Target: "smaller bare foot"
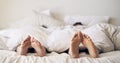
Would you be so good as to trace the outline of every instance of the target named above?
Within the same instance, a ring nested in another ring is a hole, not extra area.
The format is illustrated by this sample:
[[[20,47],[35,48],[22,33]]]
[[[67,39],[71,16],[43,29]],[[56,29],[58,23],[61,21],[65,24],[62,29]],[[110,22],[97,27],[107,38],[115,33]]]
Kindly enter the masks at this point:
[[[91,57],[96,58],[98,57],[98,53],[96,48],[93,42],[89,36],[85,34],[83,36],[83,40],[82,44],[87,48]]]
[[[31,40],[31,45],[35,50],[37,54],[41,57],[45,56],[46,54],[45,46],[44,48],[39,41],[32,37]]]
[[[78,33],[75,33],[74,37],[72,39],[70,44],[69,53],[71,56],[71,57],[75,58],[79,58],[79,44],[81,43],[83,36],[82,38],[82,33],[80,32],[76,32]]]
[[[19,55],[26,55],[27,53],[27,51],[31,44],[30,40],[31,38],[29,35],[22,43],[19,47],[18,45],[17,52]]]

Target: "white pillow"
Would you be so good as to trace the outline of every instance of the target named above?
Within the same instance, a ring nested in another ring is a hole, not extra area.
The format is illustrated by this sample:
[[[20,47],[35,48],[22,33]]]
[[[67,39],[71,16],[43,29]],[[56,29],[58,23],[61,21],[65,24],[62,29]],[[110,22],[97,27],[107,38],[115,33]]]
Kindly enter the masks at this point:
[[[91,16],[92,20],[88,25],[89,26],[96,24],[103,23],[109,23],[109,21],[110,17],[108,16]]]
[[[110,17],[108,16],[84,16],[74,15],[72,16],[65,16],[64,20],[65,24],[68,24],[66,25],[71,24],[72,25],[77,22],[80,22],[84,25],[90,26],[93,25],[100,23],[109,23],[109,21]]]
[[[47,27],[59,26],[63,26],[64,24],[64,22],[59,20],[55,19],[52,14],[50,9],[42,11],[36,10],[33,12],[35,13],[37,20],[38,23],[39,21],[39,25],[43,25]]]
[[[97,24],[98,25],[95,25],[85,29],[86,30],[82,30],[83,33],[88,35],[89,36],[90,36],[97,48],[103,52],[106,52],[114,50],[114,45],[111,41],[107,35],[106,31],[105,33],[104,30],[105,32],[104,28],[103,28]]]
[[[44,11],[40,12],[40,14],[43,14],[52,17],[52,13],[51,13],[51,10],[49,9],[48,10],[44,10]],[[38,13],[39,13],[39,12]]]
[[[34,9],[33,12],[37,14],[42,14],[52,17],[53,16],[51,10],[50,9],[42,10],[41,12],[41,9]]]
[[[39,25],[43,25],[48,27],[49,29],[49,27],[58,26],[63,26],[64,25],[62,21],[57,20],[46,15],[40,14],[38,14],[37,17],[38,21],[36,22],[39,22]]]

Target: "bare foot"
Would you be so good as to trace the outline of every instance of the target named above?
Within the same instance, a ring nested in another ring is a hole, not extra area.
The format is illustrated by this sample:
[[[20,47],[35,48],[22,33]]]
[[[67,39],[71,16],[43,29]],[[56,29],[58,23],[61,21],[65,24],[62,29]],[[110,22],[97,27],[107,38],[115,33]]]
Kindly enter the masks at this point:
[[[83,42],[82,42],[85,47],[87,48],[91,57],[96,58],[98,57],[98,53],[96,48],[93,42],[88,35],[84,34],[83,37]]]
[[[70,44],[69,53],[71,56],[71,57],[76,58],[80,57],[79,56],[79,45],[82,40],[83,36],[82,38],[82,33],[80,32],[76,32],[78,33],[75,33],[74,37],[72,39]]]
[[[27,51],[31,44],[30,40],[31,38],[29,35],[22,43],[19,47],[18,45],[17,52],[18,54],[22,55],[26,55],[27,53]]]
[[[34,38],[31,38],[31,45],[35,50],[40,57],[41,57],[45,56],[46,52],[45,48],[43,47],[39,41]]]

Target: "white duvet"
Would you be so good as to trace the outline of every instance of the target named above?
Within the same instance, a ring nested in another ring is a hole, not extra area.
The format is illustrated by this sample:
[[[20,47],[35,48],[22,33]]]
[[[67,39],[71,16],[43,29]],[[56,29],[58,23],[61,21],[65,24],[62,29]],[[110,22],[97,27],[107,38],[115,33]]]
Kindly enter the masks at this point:
[[[83,27],[75,28],[70,26],[70,27],[53,28],[55,29],[52,32],[51,30],[53,29],[47,29],[47,30],[43,28],[29,27],[18,29],[11,29],[0,31],[0,63],[120,63],[120,43],[119,45],[120,39],[119,40],[120,34],[120,29],[116,26],[115,26],[108,24],[99,24],[89,27],[85,28]],[[84,33],[89,35],[95,44],[98,49],[105,53],[103,53],[99,55],[101,57],[97,58],[90,58],[84,53],[80,53],[80,58],[76,59],[71,58],[68,54],[65,53],[59,54],[55,52],[53,52],[46,55],[48,56],[42,57],[36,56],[36,54],[29,54],[26,56],[21,56],[16,54],[16,52],[12,51],[8,51],[10,50],[14,50],[16,47],[18,45],[25,39],[27,35],[29,35],[33,36],[41,42],[47,49],[51,51],[55,51],[60,52],[65,50],[69,48],[69,43],[71,39],[76,31],[82,31]],[[114,50],[118,50],[119,51],[114,51]],[[6,49],[8,50],[3,50]]]
[[[1,37],[6,39],[6,41],[4,41],[4,42],[8,48],[8,50],[15,50],[18,45],[22,43],[25,38],[27,38],[28,35],[30,35],[30,36],[35,38],[41,42],[41,44],[45,46],[46,44],[46,39],[48,35],[48,34],[45,29],[41,27],[42,28],[37,29],[39,28],[28,26],[30,27],[26,27],[17,29],[8,29],[0,31],[0,36],[3,36]]]
[[[9,50],[15,50],[18,45],[21,44],[22,41],[29,35],[36,38],[38,40],[42,43],[42,45],[46,47],[49,51],[53,51],[60,52],[64,51],[69,48],[69,45],[71,40],[74,35],[75,32],[80,31],[81,31],[86,34],[89,35],[95,44],[98,50],[102,52],[107,52],[111,51],[115,49],[120,49],[119,41],[120,43],[119,36],[120,36],[119,29],[117,26],[115,26],[108,24],[96,24],[98,25],[94,25],[90,27],[85,28],[84,26],[74,27],[70,26],[62,27],[57,28],[59,27],[57,27],[53,29],[47,29],[40,27],[39,28],[35,27],[26,27],[18,29],[10,29],[4,30],[0,32],[0,35],[6,39],[6,41],[3,41],[6,45]]]
[[[119,34],[120,32],[118,27],[117,26],[109,25],[111,24],[107,24],[103,23],[105,24],[100,24],[94,25],[90,27],[84,28],[86,29],[82,28],[81,29],[75,28],[65,28],[61,30],[56,30],[51,33],[48,37],[48,43],[47,41],[48,45],[48,49],[51,51],[56,51],[60,52],[64,51],[69,48],[69,45],[71,40],[74,35],[74,33],[78,31],[82,31],[82,33],[89,35],[93,41],[95,45],[100,52],[106,52],[113,51],[114,49],[118,50],[120,47],[120,45],[118,44],[120,41],[118,38],[119,38],[120,34]]]

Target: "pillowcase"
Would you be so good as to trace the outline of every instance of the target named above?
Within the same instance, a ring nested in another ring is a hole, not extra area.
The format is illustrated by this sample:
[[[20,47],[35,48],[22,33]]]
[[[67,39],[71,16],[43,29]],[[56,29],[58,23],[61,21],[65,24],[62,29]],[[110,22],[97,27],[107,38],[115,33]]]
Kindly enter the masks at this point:
[[[110,17],[108,16],[91,16],[91,18],[92,18],[90,23],[87,25],[90,26],[95,24],[104,23],[109,23]]]
[[[37,22],[40,23],[38,24],[42,26],[43,25],[49,28],[49,27],[60,26],[64,26],[64,23],[63,22],[50,17],[42,14],[40,14],[36,15],[36,16],[38,20]]]
[[[90,26],[93,25],[100,23],[109,23],[109,21],[110,17],[108,16],[84,16],[74,15],[72,16],[65,16],[64,20],[65,24],[67,24],[68,26],[68,24],[72,25],[77,22],[80,22],[84,25]]]
[[[64,22],[59,20],[55,19],[52,14],[50,9],[46,10],[42,11],[43,12],[37,11],[35,10],[34,12],[36,16],[37,20],[38,18],[37,23],[38,21],[40,26],[41,25],[47,27],[47,28],[55,26],[64,26]]]
[[[82,33],[87,34],[89,37],[90,35],[90,37],[94,43],[97,48],[102,52],[108,52],[114,50],[114,45],[111,41],[107,35],[109,33],[105,32],[103,31],[105,31],[104,28],[103,28],[99,25],[97,25],[99,24],[92,26],[83,30],[82,29]]]
[[[38,14],[42,14],[52,17],[52,14],[50,9],[46,10],[40,12],[36,11]]]

